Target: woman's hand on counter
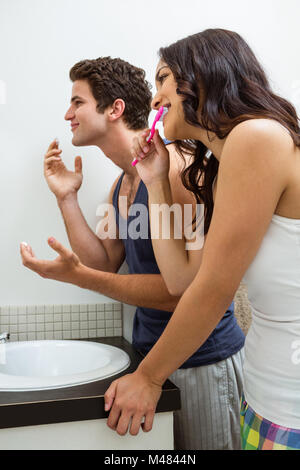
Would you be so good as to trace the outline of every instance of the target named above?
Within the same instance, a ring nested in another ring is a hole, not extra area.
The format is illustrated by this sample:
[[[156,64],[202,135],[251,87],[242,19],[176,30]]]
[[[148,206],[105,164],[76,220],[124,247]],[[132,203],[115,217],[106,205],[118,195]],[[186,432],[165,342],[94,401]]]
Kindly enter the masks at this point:
[[[162,391],[161,385],[150,380],[150,378],[138,370],[131,374],[128,374],[112,382],[105,394],[105,411],[111,410],[107,422],[108,427],[114,430],[120,435],[125,435],[129,429],[130,435],[137,435],[141,426],[144,432],[149,432],[152,428],[156,407]]]
[[[62,244],[52,237],[48,239],[48,245],[60,255],[54,260],[39,260],[35,255],[31,247],[23,241],[20,246],[20,252],[24,266],[40,275],[41,277],[70,283],[76,284],[80,274],[80,267],[83,267],[77,255],[69,249],[65,248]]]

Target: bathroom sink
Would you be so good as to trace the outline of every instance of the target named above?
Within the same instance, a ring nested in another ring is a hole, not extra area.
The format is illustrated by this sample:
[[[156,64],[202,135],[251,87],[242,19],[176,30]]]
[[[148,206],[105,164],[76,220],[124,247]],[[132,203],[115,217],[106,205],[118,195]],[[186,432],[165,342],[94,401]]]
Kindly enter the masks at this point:
[[[50,389],[74,386],[103,379],[117,374],[128,368],[130,364],[129,356],[125,351],[110,345],[95,342],[70,340],[43,340],[39,341],[9,342],[0,345],[0,391],[18,391]]]

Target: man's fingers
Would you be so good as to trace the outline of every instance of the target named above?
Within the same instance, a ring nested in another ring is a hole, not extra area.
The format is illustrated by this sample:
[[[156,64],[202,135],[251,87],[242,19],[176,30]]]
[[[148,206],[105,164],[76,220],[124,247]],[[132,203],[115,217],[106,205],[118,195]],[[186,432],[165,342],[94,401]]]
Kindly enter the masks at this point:
[[[49,237],[48,240],[48,244],[60,255],[65,258],[69,258],[73,256],[73,255],[72,251],[66,248],[59,242],[53,237]]]
[[[23,263],[24,266],[34,271],[40,275],[43,275],[40,273],[44,271],[43,267],[44,263],[42,260],[38,260],[35,256],[32,249],[26,242],[22,242],[20,246],[20,251]]]
[[[49,159],[48,157],[46,161],[45,159],[45,164],[47,168],[51,167],[50,163],[51,165],[54,162],[62,162],[61,158],[59,157],[50,157]]]
[[[26,242],[22,242],[20,246],[21,252],[25,257],[33,257],[35,256],[32,249]]]
[[[33,258],[34,256],[35,258],[35,255],[30,245],[27,245],[27,249]]]
[[[22,242],[20,246],[20,250],[23,260],[26,264],[26,266],[30,264],[31,265],[34,259],[35,262],[38,261],[35,257],[35,256],[32,249],[26,242]]]
[[[77,156],[75,159],[75,172],[78,173],[82,173],[82,160],[80,156]]]
[[[54,139],[50,144],[48,148],[48,149],[47,153],[48,152],[53,149],[58,148],[59,142],[58,144],[58,139]]]
[[[53,149],[52,149],[46,152],[48,153],[45,154],[45,158],[47,158],[56,154],[58,154],[62,152],[62,149],[55,148]]]

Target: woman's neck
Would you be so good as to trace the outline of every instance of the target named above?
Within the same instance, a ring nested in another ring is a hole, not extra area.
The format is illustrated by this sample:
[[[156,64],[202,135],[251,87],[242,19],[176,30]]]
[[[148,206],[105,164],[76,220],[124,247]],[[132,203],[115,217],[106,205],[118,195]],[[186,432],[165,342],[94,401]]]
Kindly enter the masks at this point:
[[[206,131],[205,129],[200,129],[197,134],[198,136],[196,139],[201,141],[213,154],[219,162],[222,154],[223,148],[227,139],[227,136],[223,139],[218,138],[214,133]]]

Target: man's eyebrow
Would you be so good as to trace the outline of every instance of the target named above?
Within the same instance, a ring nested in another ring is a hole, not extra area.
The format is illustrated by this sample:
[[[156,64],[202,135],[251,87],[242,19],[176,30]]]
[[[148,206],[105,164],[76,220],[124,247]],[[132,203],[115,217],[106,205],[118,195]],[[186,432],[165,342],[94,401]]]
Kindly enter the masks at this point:
[[[82,98],[80,96],[76,95],[72,97],[70,102],[72,103],[73,102],[78,99],[82,100]]]
[[[163,66],[161,67],[160,67],[156,74],[155,80],[158,81],[159,77],[159,75],[160,71],[164,68],[168,68],[168,66]]]

